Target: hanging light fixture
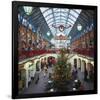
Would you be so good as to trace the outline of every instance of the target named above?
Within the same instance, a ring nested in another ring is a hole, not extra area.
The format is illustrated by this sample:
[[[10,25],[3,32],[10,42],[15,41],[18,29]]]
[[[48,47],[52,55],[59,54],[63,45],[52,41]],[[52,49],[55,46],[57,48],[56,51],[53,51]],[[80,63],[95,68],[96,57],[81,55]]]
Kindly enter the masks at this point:
[[[25,12],[27,15],[31,15],[33,10],[33,7],[27,6],[23,6],[23,8]]]
[[[80,31],[82,30],[82,25],[80,24],[77,25],[77,30]]]
[[[47,32],[47,35],[50,36],[50,32]]]
[[[29,27],[32,31],[32,26],[33,25],[29,24]]]

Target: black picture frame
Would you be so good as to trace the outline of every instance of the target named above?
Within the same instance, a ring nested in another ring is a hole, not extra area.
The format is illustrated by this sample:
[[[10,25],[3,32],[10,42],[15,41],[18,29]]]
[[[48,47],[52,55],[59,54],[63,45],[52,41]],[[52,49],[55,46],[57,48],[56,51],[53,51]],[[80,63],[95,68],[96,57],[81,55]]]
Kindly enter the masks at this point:
[[[17,98],[15,99],[24,98],[29,98],[44,97],[60,96],[75,95],[81,95],[86,94],[84,95],[93,94],[97,94],[97,6],[84,5],[80,5],[66,4],[61,4],[51,3],[47,3],[31,2],[27,2],[17,1],[13,1],[12,4],[12,97],[13,99]],[[29,94],[22,94],[18,95],[18,7],[20,6],[27,6],[42,7],[50,7],[63,8],[67,8],[71,9],[71,8],[87,10],[87,9],[94,10],[95,14],[94,15],[95,22],[94,23],[95,27],[94,31],[95,30],[94,38],[95,38],[94,42],[95,46],[94,55],[94,73],[95,71],[94,75],[95,79],[94,77],[94,90],[80,91],[75,91],[61,92],[49,93],[45,93]]]

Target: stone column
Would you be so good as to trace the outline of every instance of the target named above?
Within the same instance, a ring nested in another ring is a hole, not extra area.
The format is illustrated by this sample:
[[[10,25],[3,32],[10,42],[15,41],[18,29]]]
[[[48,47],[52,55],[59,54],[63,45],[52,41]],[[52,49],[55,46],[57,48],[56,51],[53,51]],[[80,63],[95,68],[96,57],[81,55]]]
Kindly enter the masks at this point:
[[[29,74],[28,76],[28,70],[26,70],[26,88],[28,88],[28,78]]]
[[[84,72],[84,64],[82,60],[81,63],[81,72]]]

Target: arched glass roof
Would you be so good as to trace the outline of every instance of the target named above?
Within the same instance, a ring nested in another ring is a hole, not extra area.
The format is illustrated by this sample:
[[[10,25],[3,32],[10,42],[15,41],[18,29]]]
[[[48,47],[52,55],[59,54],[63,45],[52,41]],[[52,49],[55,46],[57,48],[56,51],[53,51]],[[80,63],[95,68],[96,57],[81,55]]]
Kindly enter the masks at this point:
[[[71,27],[67,29],[67,28],[62,32],[67,35],[68,35],[76,21],[78,17],[81,12],[81,9],[72,9],[58,8],[54,8],[40,7],[40,9],[46,21],[46,22],[48,25],[50,29],[50,30],[55,37],[56,33],[59,33],[59,30],[56,28],[55,28],[52,26],[53,24],[57,26],[60,25],[66,26],[67,24],[70,25],[71,25]]]

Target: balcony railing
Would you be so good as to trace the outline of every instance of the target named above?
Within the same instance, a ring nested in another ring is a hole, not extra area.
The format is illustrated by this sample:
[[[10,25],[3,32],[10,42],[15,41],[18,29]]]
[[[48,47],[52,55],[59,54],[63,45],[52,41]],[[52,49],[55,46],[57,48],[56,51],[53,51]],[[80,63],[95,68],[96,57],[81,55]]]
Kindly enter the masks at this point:
[[[32,57],[37,56],[42,54],[55,53],[55,51],[53,50],[38,50],[26,51],[23,50],[22,52],[21,50],[18,56],[19,56],[19,61]]]
[[[94,48],[88,48],[90,49],[82,48],[77,48],[73,50],[75,52],[82,55],[90,57],[94,57],[95,52],[94,54]]]

